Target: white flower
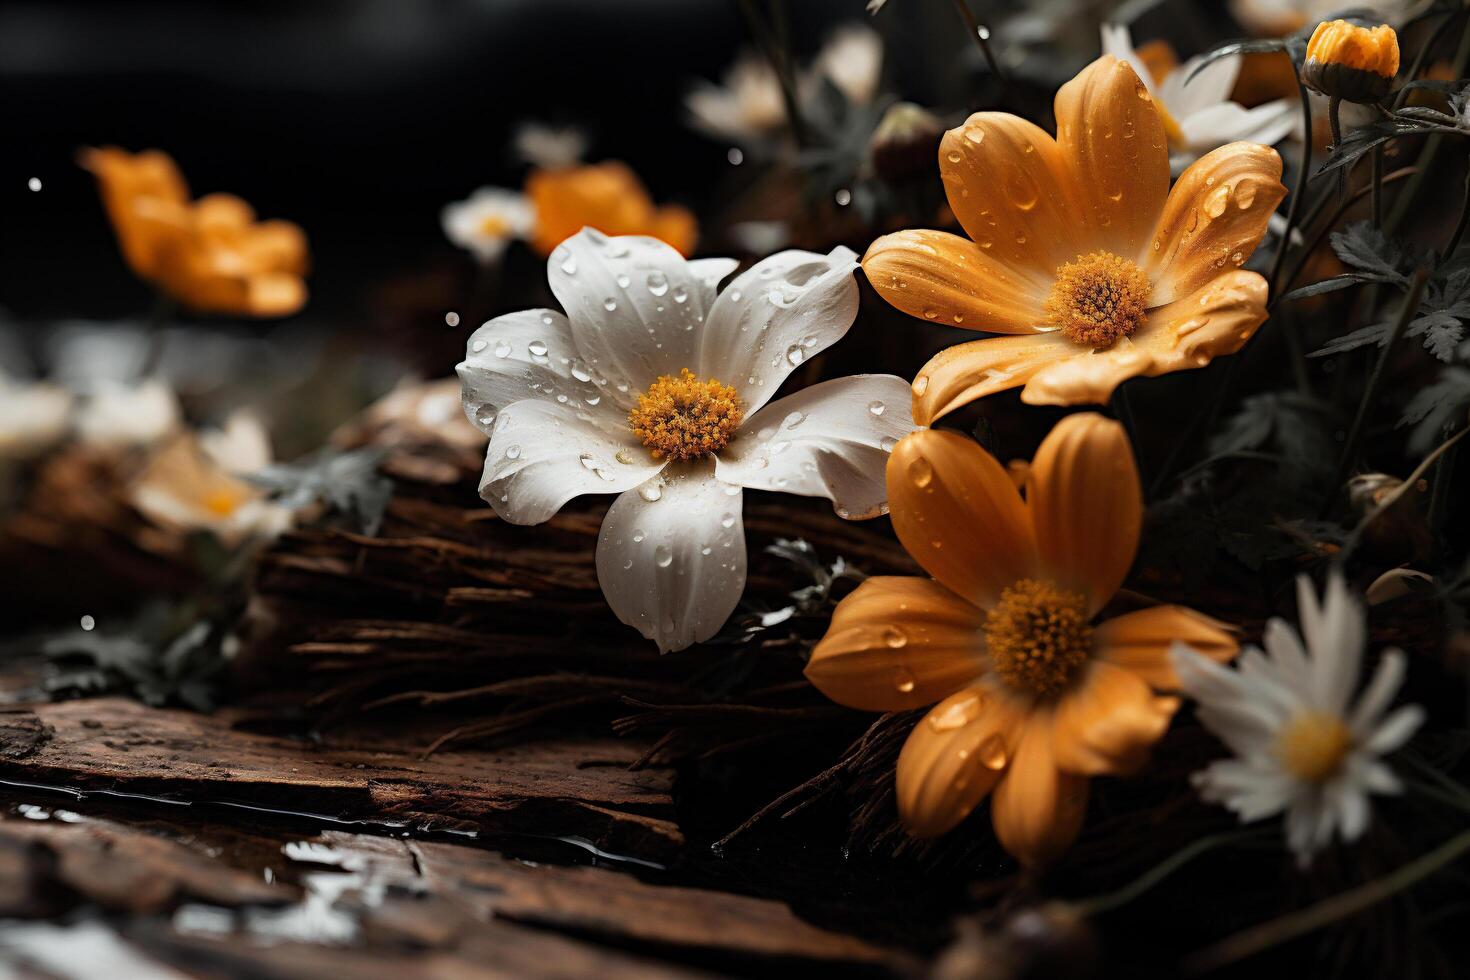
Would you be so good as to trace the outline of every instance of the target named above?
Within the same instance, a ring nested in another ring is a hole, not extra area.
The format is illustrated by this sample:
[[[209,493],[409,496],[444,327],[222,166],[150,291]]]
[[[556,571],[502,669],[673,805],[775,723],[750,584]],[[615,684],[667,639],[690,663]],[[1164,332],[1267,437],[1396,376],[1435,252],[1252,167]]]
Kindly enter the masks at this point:
[[[514,143],[517,154],[522,160],[542,169],[554,169],[575,166],[583,161],[587,148],[587,136],[581,129],[571,126],[555,127],[537,123],[523,123],[514,134]]]
[[[94,383],[76,417],[76,431],[82,442],[97,446],[134,447],[151,445],[172,434],[179,426],[181,414],[176,396],[167,383],[158,379],[150,379],[133,384],[112,380],[99,380]]]
[[[268,500],[264,491],[239,478],[267,467],[272,461],[268,435],[256,416],[244,411],[233,414],[222,429],[205,431],[195,437],[185,433],[157,451],[130,488],[129,498],[134,507],[157,525],[186,531],[207,530],[230,546],[248,537],[273,538],[291,526],[292,511]]]
[[[841,516],[863,519],[886,510],[885,464],[891,446],[912,428],[909,384],[893,376],[856,376],[827,381],[766,405],[790,372],[843,337],[857,313],[856,255],[845,247],[821,254],[789,250],[763,260],[716,292],[738,263],[725,257],[687,261],[668,245],[648,237],[608,237],[586,228],[554,250],[548,264],[550,287],[567,314],[541,309],[505,315],[483,325],[470,338],[466,359],[457,366],[468,418],[490,437],[480,492],[502,518],[524,525],[546,521],[574,496],[591,493],[619,493],[602,525],[597,551],[598,578],[614,612],[668,652],[714,636],[736,606],[746,581],[746,555],[741,516],[743,487],[831,498]]]
[[[0,460],[26,459],[38,455],[62,440],[69,429],[74,396],[64,388],[46,383],[17,384],[0,375]]]
[[[1244,141],[1273,145],[1288,137],[1299,124],[1299,108],[1294,101],[1279,99],[1249,109],[1229,100],[1243,61],[1238,54],[1215,59],[1190,79],[1196,68],[1204,61],[1203,56],[1190,59],[1157,81],[1134,49],[1128,27],[1104,23],[1102,27],[1102,52],[1131,63],[1162,111],[1169,143],[1171,168],[1176,175],[1203,154],[1231,142]]]
[[[1284,811],[1288,843],[1303,866],[1338,833],[1348,843],[1362,835],[1370,819],[1369,793],[1396,794],[1403,790],[1399,779],[1379,757],[1403,746],[1423,721],[1423,709],[1409,705],[1385,714],[1403,679],[1406,659],[1400,650],[1386,650],[1366,689],[1353,705],[1366,638],[1365,616],[1361,605],[1349,595],[1340,573],[1331,575],[1321,606],[1307,577],[1297,580],[1301,636],[1281,619],[1271,619],[1264,633],[1265,654],[1253,647],[1241,655],[1236,671],[1217,664],[1179,643],[1170,652],[1183,691],[1199,701],[1199,719],[1233,750],[1236,758],[1217,761],[1193,777],[1204,799],[1225,805],[1247,822]]]
[[[1342,11],[1369,5],[1348,3],[1341,0],[1230,0],[1230,12],[1242,26],[1260,36],[1283,36],[1330,18]],[[1401,26],[1420,9],[1429,6],[1429,0],[1379,0],[1372,5],[1374,15],[1394,27]]]
[[[877,94],[883,60],[883,46],[880,34],[860,23],[852,23],[836,29],[824,44],[812,63],[811,76],[828,78],[854,105],[868,105]]]
[[[779,78],[767,58],[753,52],[744,53],[729,67],[720,85],[700,81],[686,96],[685,104],[695,128],[715,138],[747,143],[770,137],[786,126],[786,110]],[[854,104],[867,105],[876,95],[881,73],[883,50],[880,35],[862,24],[850,24],[835,31],[815,57],[810,68],[797,78],[798,91],[809,97],[824,76]]]
[[[226,472],[237,475],[249,475],[260,471],[271,465],[273,457],[268,431],[255,413],[247,409],[241,409],[231,414],[221,428],[204,430],[199,435],[199,445],[212,462]]]
[[[489,187],[478,190],[465,200],[446,205],[441,212],[442,225],[446,236],[451,242],[472,252],[480,262],[491,263],[498,260],[512,239],[528,236],[535,224],[535,209],[520,192]]]
[[[779,78],[767,59],[753,52],[744,52],[727,70],[720,85],[700,81],[686,94],[685,103],[693,127],[714,138],[745,142],[768,137],[786,124],[786,114]]]

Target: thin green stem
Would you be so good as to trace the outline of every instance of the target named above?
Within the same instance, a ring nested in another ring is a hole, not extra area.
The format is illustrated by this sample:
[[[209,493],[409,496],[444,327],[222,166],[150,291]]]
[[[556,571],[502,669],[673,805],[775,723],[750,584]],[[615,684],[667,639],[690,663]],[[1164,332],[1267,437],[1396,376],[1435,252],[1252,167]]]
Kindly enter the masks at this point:
[[[1295,912],[1242,931],[1188,957],[1182,965],[1185,973],[1195,975],[1206,973],[1264,951],[1359,912],[1408,888],[1454,862],[1470,849],[1470,829],[1451,838],[1440,846],[1389,874]]]
[[[1426,139],[1414,164],[1419,172],[1398,197],[1386,225],[1388,231],[1391,236],[1407,217],[1444,139],[1444,134],[1434,133]],[[1452,63],[1450,77],[1463,78],[1467,64],[1470,60],[1470,17],[1467,17],[1457,50]]]
[[[1286,253],[1290,250],[1291,237],[1296,227],[1309,179],[1313,152],[1312,141],[1312,121],[1310,97],[1304,85],[1298,80],[1298,88],[1303,120],[1303,137],[1301,154],[1287,215],[1287,225],[1272,264],[1268,281],[1273,298],[1280,286],[1279,277]],[[1289,60],[1290,54],[1282,52]]]
[[[1362,395],[1344,446],[1325,506],[1330,507],[1353,462],[1370,407],[1385,374],[1387,365],[1399,340],[1417,311],[1429,276],[1428,268],[1421,268],[1415,275],[1407,295],[1371,373]]]
[[[1383,175],[1383,144],[1374,147],[1371,156],[1371,182],[1370,186],[1372,223],[1375,229],[1381,229],[1383,221],[1381,184]]]
[[[1332,96],[1329,101],[1329,121],[1332,139],[1332,148],[1335,153],[1340,148],[1342,141],[1340,114],[1341,98],[1337,96]],[[1347,172],[1345,167],[1337,167],[1337,191],[1339,198],[1345,194]]]
[[[1400,485],[1377,504],[1359,523],[1345,541],[1338,555],[1338,562],[1345,563],[1357,546],[1367,528],[1399,501],[1425,474],[1438,460],[1453,449],[1470,431],[1469,427],[1453,435],[1430,453]]]
[[[1158,885],[1172,874],[1199,856],[1218,847],[1260,838],[1271,832],[1264,828],[1252,828],[1221,833],[1201,838],[1182,848],[1145,872],[1123,887],[1112,892],[1081,900],[1077,906],[1084,916],[1091,917],[1106,913],[1127,904]]]

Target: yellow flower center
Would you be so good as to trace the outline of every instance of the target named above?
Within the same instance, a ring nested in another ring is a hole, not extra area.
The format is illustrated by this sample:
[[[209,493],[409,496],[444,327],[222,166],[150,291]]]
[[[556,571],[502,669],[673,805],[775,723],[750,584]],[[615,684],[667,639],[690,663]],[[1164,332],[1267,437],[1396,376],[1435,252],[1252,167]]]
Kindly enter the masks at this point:
[[[1150,289],[1148,276],[1131,261],[1103,250],[1078,257],[1058,268],[1053,289],[1045,304],[1046,318],[1075,343],[1092,348],[1107,348],[1120,338],[1131,335],[1144,321]]]
[[[500,214],[491,214],[486,216],[480,221],[479,230],[482,235],[489,238],[498,238],[506,236],[510,230],[508,222]]]
[[[1285,770],[1304,781],[1319,783],[1326,781],[1338,771],[1352,744],[1351,734],[1345,723],[1336,715],[1312,711],[1307,711],[1293,718],[1282,731],[1276,747]]]
[[[201,503],[204,509],[215,517],[223,518],[232,515],[244,501],[245,495],[235,489],[222,487],[206,493]]]
[[[1041,696],[1055,695],[1067,686],[1090,656],[1092,645],[1092,629],[1088,622],[1085,596],[1059,589],[1050,583],[1023,578],[1003,591],[1000,600],[988,613],[984,629],[991,666],[1010,686]]]
[[[638,400],[637,406],[629,412],[629,423],[633,431],[650,450],[655,458],[681,461],[701,458],[725,448],[743,418],[743,409],[735,389],[714,379],[700,380],[686,367],[678,377],[660,376]]]

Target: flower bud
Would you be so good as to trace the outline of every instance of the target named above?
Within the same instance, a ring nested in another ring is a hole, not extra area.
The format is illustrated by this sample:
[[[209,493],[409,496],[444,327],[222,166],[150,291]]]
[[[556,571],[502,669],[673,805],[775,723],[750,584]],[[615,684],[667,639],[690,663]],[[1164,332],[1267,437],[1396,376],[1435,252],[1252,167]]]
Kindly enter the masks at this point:
[[[939,144],[945,128],[936,116],[911,102],[898,102],[888,109],[872,135],[870,149],[874,169],[881,178],[891,183],[899,183],[935,172]]]
[[[1387,95],[1399,68],[1399,48],[1395,30],[1386,25],[1370,28],[1360,27],[1342,19],[1320,23],[1310,38],[1301,78],[1307,86],[1324,95],[1360,104],[1376,103]]]

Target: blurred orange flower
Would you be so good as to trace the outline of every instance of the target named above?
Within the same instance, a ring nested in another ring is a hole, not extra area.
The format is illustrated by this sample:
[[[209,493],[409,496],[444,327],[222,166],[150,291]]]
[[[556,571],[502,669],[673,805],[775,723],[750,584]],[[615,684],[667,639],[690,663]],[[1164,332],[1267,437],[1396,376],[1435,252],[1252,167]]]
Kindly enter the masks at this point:
[[[1000,844],[1026,864],[1047,863],[1067,848],[1079,831],[1086,808],[1089,776],[1136,772],[1169,724],[1178,699],[1161,693],[1178,687],[1167,653],[1176,639],[1221,662],[1233,658],[1238,646],[1224,625],[1181,606],[1155,606],[1097,622],[1096,616],[1118,591],[1134,559],[1143,517],[1142,495],[1132,452],[1121,426],[1094,413],[1069,415],[1045,438],[1025,475],[1024,500],[1007,469],[973,441],[953,432],[926,428],[901,439],[886,465],[892,524],[902,544],[932,578],[871,576],[839,604],[804,673],[828,698],[855,709],[890,712],[936,705],[912,731],[897,761],[896,788],[899,814],[912,835],[933,838],[955,827],[989,794],[993,827]]]
[[[170,157],[156,149],[134,154],[114,147],[84,149],[80,163],[97,177],[103,201],[127,263],[135,274],[194,311],[260,317],[284,316],[298,311],[306,301],[304,277],[309,262],[305,235],[297,225],[284,221],[257,222],[252,207],[233,195],[213,194],[192,202],[185,181]]]
[[[695,217],[688,209],[675,205],[656,206],[634,171],[621,162],[609,161],[603,163],[533,171],[527,178],[524,191],[536,210],[536,226],[530,243],[543,256],[586,226],[610,236],[645,235],[664,241],[687,257],[693,253],[699,232]]]
[[[977,398],[1024,384],[1021,400],[1036,405],[1107,401],[1116,386],[1129,377],[1197,368],[1240,348],[1265,319],[1266,282],[1260,275],[1240,269],[1265,234],[1269,217],[1285,193],[1279,156],[1269,147],[1247,142],[1230,143],[1202,156],[1169,189],[1170,162],[1163,116],[1130,64],[1104,55],[1059,89],[1056,96],[1057,138],[1016,115],[980,112],[943,137],[938,164],[951,207],[969,238],[925,229],[886,235],[871,245],[861,265],[883,299],[910,315],[967,329],[1014,335],[964,343],[938,353],[914,380],[914,420],[923,426]]]

